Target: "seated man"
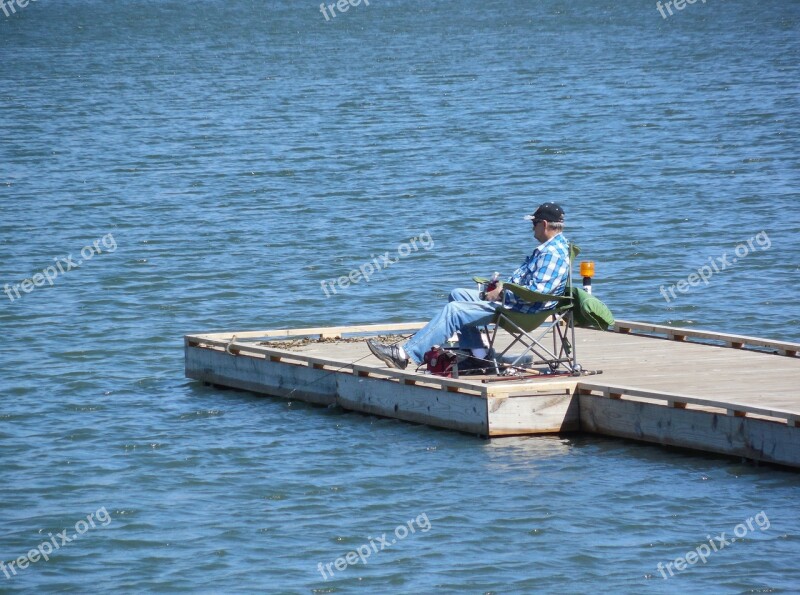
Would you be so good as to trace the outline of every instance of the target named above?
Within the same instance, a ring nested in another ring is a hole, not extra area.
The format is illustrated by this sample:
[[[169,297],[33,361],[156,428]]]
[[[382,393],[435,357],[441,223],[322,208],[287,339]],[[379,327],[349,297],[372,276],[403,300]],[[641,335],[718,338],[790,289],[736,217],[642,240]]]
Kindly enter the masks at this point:
[[[403,346],[382,344],[369,339],[368,345],[372,353],[392,368],[406,369],[410,358],[417,364],[422,363],[424,354],[434,345],[445,343],[455,332],[459,333],[459,347],[472,350],[484,348],[479,328],[493,321],[497,308],[508,308],[525,313],[532,313],[556,307],[556,301],[530,303],[522,301],[509,291],[503,289],[502,283],[498,283],[497,288],[486,294],[486,300],[481,300],[476,290],[456,289],[449,295],[449,302],[437,316],[408,340]],[[528,259],[509,277],[508,282],[524,286],[536,292],[557,295],[564,292],[569,274],[569,245],[562,233],[564,222],[564,211],[558,204],[548,202],[539,206],[535,213],[524,218],[532,221],[534,235],[539,244]]]

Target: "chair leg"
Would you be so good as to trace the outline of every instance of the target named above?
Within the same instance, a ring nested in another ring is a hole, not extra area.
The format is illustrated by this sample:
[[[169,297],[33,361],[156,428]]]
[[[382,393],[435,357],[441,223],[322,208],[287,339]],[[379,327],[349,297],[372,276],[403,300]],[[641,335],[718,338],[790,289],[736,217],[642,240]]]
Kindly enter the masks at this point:
[[[542,335],[537,339],[530,335],[510,319],[505,318],[506,322],[513,326],[516,330],[518,335],[512,345],[518,341],[527,347],[510,365],[514,366],[530,351],[542,358],[544,364],[561,359],[556,354],[552,352],[540,342]],[[526,338],[531,342],[526,344],[522,337]],[[543,333],[546,334],[547,330]],[[507,348],[504,353],[509,349]]]
[[[499,327],[495,325],[492,333],[489,339],[489,345],[487,354],[487,358],[491,357],[492,362],[495,374],[499,376],[500,374],[500,370],[497,356],[494,347],[495,341]],[[489,335],[489,330],[488,325],[484,327],[488,337]]]
[[[569,323],[571,328],[572,346],[572,363],[573,373],[576,371],[580,371],[581,368],[577,362],[577,345],[575,335],[575,327],[573,313],[569,311]]]
[[[496,375],[500,375],[501,361],[518,342],[524,346],[524,350],[506,365],[512,368],[518,367],[521,360],[529,353],[534,356],[533,364],[547,364],[554,373],[562,369],[568,373],[574,373],[580,370],[577,360],[574,322],[572,318],[572,312],[568,311],[560,314],[554,313],[552,317],[552,321],[535,336],[524,330],[512,320],[500,314],[494,326],[489,343]],[[494,349],[501,322],[513,329],[511,343],[499,353]],[[547,347],[545,337],[548,332],[552,332],[552,350]]]

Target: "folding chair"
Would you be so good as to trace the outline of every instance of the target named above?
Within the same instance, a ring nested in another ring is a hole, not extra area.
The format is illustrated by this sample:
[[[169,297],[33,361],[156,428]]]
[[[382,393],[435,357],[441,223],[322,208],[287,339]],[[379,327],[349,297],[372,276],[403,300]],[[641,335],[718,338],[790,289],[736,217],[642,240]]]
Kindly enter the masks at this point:
[[[573,314],[574,298],[572,288],[572,263],[581,251],[576,245],[570,243],[570,257],[569,274],[563,295],[552,295],[535,292],[516,284],[506,283],[502,286],[527,303],[557,301],[555,308],[528,314],[502,308],[498,309],[492,322],[495,328],[491,332],[486,328],[489,338],[489,352],[493,360],[496,374],[500,374],[501,367],[524,370],[533,365],[547,364],[551,374],[561,373],[580,375],[583,369],[577,362],[575,346],[575,332]],[[512,336],[512,342],[499,353],[495,349],[497,334],[500,327]],[[506,354],[518,343],[526,348],[520,353],[507,358]],[[542,339],[552,331],[552,349],[545,345]],[[533,361],[520,364],[530,352]],[[482,284],[489,283],[486,279],[475,277],[475,281]]]

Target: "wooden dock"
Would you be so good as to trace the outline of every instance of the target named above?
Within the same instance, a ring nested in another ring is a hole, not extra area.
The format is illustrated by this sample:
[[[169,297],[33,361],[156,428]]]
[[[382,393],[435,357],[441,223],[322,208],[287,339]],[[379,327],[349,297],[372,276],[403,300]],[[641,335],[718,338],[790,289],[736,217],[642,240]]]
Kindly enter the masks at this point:
[[[602,375],[511,380],[485,379],[465,376],[455,379],[390,369],[370,354],[365,342],[367,337],[388,334],[408,335],[423,325],[418,323],[187,335],[185,339],[186,376],[208,383],[319,404],[462,431],[488,437],[582,431],[716,453],[800,468],[800,344],[618,320],[610,332],[576,328],[578,361],[588,370],[602,370]]]

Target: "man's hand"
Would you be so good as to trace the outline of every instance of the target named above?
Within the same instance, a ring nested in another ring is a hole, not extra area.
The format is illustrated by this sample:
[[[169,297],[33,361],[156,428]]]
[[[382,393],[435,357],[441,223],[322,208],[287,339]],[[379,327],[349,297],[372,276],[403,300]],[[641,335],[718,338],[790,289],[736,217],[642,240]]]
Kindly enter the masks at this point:
[[[498,281],[495,289],[491,291],[486,293],[486,299],[489,301],[499,301],[502,299],[503,289],[503,283]]]

